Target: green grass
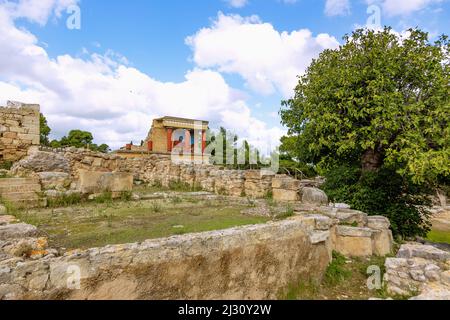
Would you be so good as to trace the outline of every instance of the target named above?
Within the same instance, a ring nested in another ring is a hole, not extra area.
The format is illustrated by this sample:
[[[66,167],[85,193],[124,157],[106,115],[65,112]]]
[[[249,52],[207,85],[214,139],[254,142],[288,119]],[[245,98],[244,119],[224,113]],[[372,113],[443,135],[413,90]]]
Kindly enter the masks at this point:
[[[111,244],[118,244],[140,242],[149,239],[161,238],[175,235],[224,229],[239,226],[263,223],[267,222],[271,218],[246,216],[240,213],[248,206],[224,204],[220,201],[211,200],[194,203],[185,200],[181,202],[168,199],[137,202],[124,202],[118,201],[102,203],[89,202],[76,205],[73,210],[63,209],[54,209],[50,208],[18,213],[17,217],[23,221],[38,226],[49,238],[50,245],[57,248],[63,247],[69,249],[84,249],[92,247],[99,247]]]
[[[385,287],[377,290],[369,290],[367,286],[367,281],[368,277],[367,272],[368,267],[375,265],[380,267],[383,276],[384,270],[385,257],[373,257],[369,259],[361,259],[355,258],[351,259],[344,257],[338,253],[333,252],[333,262],[329,265],[321,282],[313,281],[311,279],[304,281],[298,281],[290,285],[286,288],[285,292],[280,295],[280,298],[284,300],[366,300],[372,297],[385,299],[388,298]],[[407,297],[392,297],[396,299],[403,299]]]
[[[443,243],[447,243],[450,244],[450,232],[446,231],[437,230],[433,230],[428,234],[427,239],[433,242]]]

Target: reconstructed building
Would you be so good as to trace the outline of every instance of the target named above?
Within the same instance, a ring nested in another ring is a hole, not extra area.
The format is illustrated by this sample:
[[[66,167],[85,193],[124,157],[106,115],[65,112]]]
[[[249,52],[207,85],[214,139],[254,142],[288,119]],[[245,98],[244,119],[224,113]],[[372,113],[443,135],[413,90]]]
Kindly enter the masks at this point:
[[[146,140],[140,146],[136,146],[131,143],[127,145],[118,152],[125,157],[136,157],[141,155],[150,153],[163,154],[178,154],[186,156],[189,155],[191,160],[205,160],[206,138],[206,133],[208,129],[209,122],[208,121],[165,116],[167,117],[155,119]]]

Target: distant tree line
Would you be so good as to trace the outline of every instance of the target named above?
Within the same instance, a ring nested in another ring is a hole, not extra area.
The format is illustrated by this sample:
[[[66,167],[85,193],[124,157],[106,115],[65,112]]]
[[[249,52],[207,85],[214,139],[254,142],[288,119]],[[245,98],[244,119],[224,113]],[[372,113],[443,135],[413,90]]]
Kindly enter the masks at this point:
[[[96,145],[98,144],[93,143],[94,139],[92,133],[86,131],[78,130],[71,130],[68,135],[63,137],[59,140],[54,140],[50,141],[49,136],[51,132],[51,128],[48,126],[48,122],[43,114],[40,115],[40,141],[41,145],[50,147],[55,148],[70,147],[83,148],[87,148],[93,151],[107,153],[112,149],[106,144]]]

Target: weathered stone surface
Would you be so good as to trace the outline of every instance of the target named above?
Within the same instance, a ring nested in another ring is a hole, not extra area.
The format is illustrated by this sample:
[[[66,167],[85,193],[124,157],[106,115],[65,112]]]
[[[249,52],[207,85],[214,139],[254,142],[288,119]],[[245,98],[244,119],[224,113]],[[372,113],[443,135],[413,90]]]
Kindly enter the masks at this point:
[[[371,237],[373,232],[371,229],[367,228],[352,227],[348,226],[344,226],[340,225],[341,226],[337,226],[336,230],[337,234],[338,235],[346,237],[364,237],[369,238]]]
[[[446,262],[450,261],[450,252],[441,250],[429,245],[413,244],[406,244],[401,246],[397,256],[400,258],[408,258],[406,259],[415,258],[421,258],[435,261]]]
[[[310,238],[311,243],[314,244],[321,243],[327,241],[330,237],[330,231],[315,231],[311,233]]]
[[[129,173],[106,173],[102,172],[80,171],[80,183],[79,187],[81,192],[87,194],[92,194],[105,192],[109,192],[118,193],[128,191],[132,191],[133,185],[133,176]]]
[[[286,202],[295,202],[300,200],[300,196],[298,192],[298,191],[289,190],[281,189],[273,189],[273,198],[275,201]]]
[[[0,298],[5,298],[6,291],[10,294],[9,299],[50,299],[63,296],[68,299],[261,299],[273,299],[291,283],[303,279],[321,279],[330,261],[330,247],[326,240],[327,232],[319,232],[313,236],[315,244],[311,242],[310,234],[299,220],[293,219],[269,224],[241,227],[231,229],[146,241],[139,243],[110,246],[69,253],[61,257],[46,258],[33,261],[11,262],[4,268],[5,282],[0,289]],[[68,287],[70,276],[80,271],[81,279],[81,290],[72,290]],[[0,261],[0,271],[5,265]]]
[[[61,172],[70,173],[70,164],[68,160],[62,155],[58,153],[52,152],[48,152],[38,151],[30,154],[29,156],[14,164],[11,170],[14,174],[19,175],[27,174],[31,172],[37,173],[44,172]]]
[[[0,163],[4,161],[16,161],[26,156],[30,148],[39,145],[40,136],[39,119],[40,110],[39,105],[32,105],[8,101],[7,106],[5,107],[0,106]]]
[[[22,223],[17,223],[19,224],[12,224],[1,226],[0,227],[0,240],[4,240],[21,238],[34,237],[38,235],[38,231],[37,228],[31,225],[26,224]]]
[[[388,293],[407,296],[420,294],[411,300],[445,300],[450,299],[450,284],[446,278],[449,274],[450,265],[445,257],[447,252],[429,246],[417,244],[406,244],[401,247],[396,258],[388,258],[385,263],[386,271],[384,280],[387,286]]]
[[[383,216],[369,216],[367,220],[367,227],[377,230],[384,230],[389,229],[391,224],[390,223],[389,219]]]
[[[303,203],[319,205],[327,205],[328,203],[328,198],[326,194],[322,190],[315,188],[306,187],[301,190],[302,196],[302,201]]]
[[[355,223],[360,227],[366,227],[368,222],[368,215],[365,213],[360,211],[348,209],[337,209],[336,216],[340,223],[350,224],[354,224]]]
[[[372,237],[373,249],[373,254],[377,255],[378,256],[385,256],[392,253],[393,249],[393,242],[394,244],[393,238],[392,231],[388,229],[380,230],[373,229]]]
[[[70,185],[72,181],[69,174],[65,172],[41,172],[39,173],[38,173],[42,186],[44,190],[57,190],[61,191],[67,189]]]
[[[362,237],[354,236],[348,236],[336,235],[335,246],[335,250],[340,253],[346,256],[351,257],[368,257],[373,255],[372,243],[371,236],[367,237],[363,236]]]
[[[4,215],[7,214],[7,211],[6,207],[1,204],[0,205],[0,215]],[[0,218],[1,220],[1,216]]]
[[[279,176],[275,176],[272,180],[272,188],[277,189],[293,190],[294,191],[299,192],[300,188],[300,180],[297,180],[287,176],[281,175],[277,175]]]

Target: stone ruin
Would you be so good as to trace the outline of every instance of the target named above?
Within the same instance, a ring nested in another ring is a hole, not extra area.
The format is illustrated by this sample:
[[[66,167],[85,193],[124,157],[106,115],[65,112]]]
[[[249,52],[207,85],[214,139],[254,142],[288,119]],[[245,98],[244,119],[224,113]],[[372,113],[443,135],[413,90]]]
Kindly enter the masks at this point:
[[[40,109],[39,105],[21,103],[8,101],[7,106],[0,106],[0,164],[3,162],[13,162],[19,160],[27,155],[28,150],[33,146],[39,146],[40,142],[40,129],[39,125],[40,121]]]
[[[285,175],[279,175],[258,170],[231,170],[211,165],[173,163],[168,155],[154,154],[137,158],[122,157],[117,154],[104,154],[82,149],[70,148],[55,150],[36,147],[35,127],[23,127],[35,125],[40,108],[21,105],[19,109],[11,107],[0,109],[9,116],[1,117],[0,127],[11,123],[6,132],[14,132],[18,134],[2,134],[2,156],[15,161],[9,173],[14,179],[0,179],[0,196],[5,200],[32,206],[40,206],[42,199],[35,195],[42,194],[47,198],[76,193],[93,195],[107,191],[117,195],[123,192],[131,192],[134,182],[157,184],[168,187],[175,181],[213,193],[231,197],[264,198],[272,196],[274,201],[292,204],[295,215],[286,221],[183,236],[74,252],[59,252],[47,246],[46,238],[40,238],[36,228],[10,218],[0,204],[0,299],[51,299],[55,298],[102,299],[215,299],[219,298],[244,299],[260,299],[275,298],[280,289],[302,277],[320,280],[332,258],[331,253],[335,250],[345,255],[354,257],[385,256],[393,252],[393,241],[389,220],[380,216],[370,217],[363,212],[352,210],[344,205],[330,205],[327,195],[318,188],[320,180],[297,180]],[[387,259],[388,276],[384,279],[393,294],[405,290],[403,285],[393,286],[405,272],[390,271],[390,266],[406,268],[411,265],[408,261],[397,262]],[[67,290],[67,266],[77,266],[82,272],[82,290]],[[33,119],[20,120],[18,113],[24,117],[30,117],[33,109]],[[437,268],[424,266],[424,272]],[[123,290],[111,290],[119,285]],[[444,272],[441,277],[445,280],[448,275]],[[25,139],[19,144],[17,139]]]

